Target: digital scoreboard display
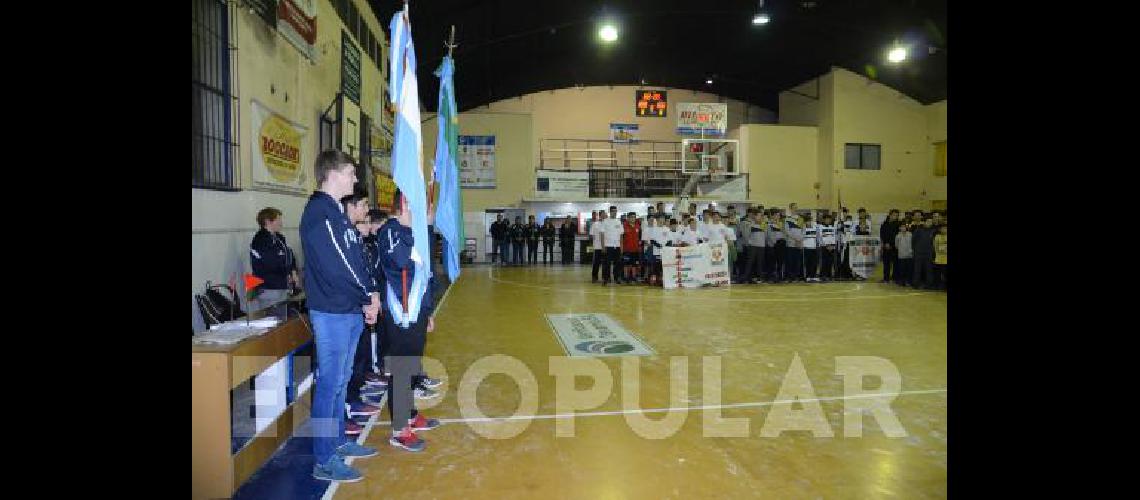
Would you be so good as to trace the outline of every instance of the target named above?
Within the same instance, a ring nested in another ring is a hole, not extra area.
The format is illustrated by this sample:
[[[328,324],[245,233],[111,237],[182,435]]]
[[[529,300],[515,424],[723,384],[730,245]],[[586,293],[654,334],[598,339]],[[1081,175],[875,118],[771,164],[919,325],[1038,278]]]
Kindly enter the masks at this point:
[[[642,117],[667,117],[667,92],[662,90],[635,90],[635,116]]]

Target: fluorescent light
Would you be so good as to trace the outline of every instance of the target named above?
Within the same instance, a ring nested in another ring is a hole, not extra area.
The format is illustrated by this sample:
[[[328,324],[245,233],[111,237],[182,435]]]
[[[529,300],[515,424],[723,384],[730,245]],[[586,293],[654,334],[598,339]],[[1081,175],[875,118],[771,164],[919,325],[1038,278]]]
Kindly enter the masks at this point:
[[[713,84],[713,80],[710,78],[711,79],[706,79],[706,84],[710,84],[709,85]]]
[[[766,13],[757,13],[752,20],[752,25],[762,25],[767,24],[770,20],[770,16]]]

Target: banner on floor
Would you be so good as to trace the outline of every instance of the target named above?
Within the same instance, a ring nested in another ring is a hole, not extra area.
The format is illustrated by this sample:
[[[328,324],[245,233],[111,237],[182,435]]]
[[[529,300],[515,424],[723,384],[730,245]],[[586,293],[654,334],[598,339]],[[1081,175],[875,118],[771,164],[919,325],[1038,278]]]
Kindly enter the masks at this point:
[[[873,272],[879,260],[880,256],[881,243],[879,237],[867,236],[854,236],[847,242],[847,247],[850,265],[854,274],[865,279],[869,278]]]
[[[728,250],[725,243],[706,243],[693,246],[681,247],[666,247],[661,250],[663,288],[667,289],[686,288],[698,288],[704,286],[720,286],[730,284],[731,280],[728,264]]]
[[[495,150],[495,136],[472,136],[458,135],[460,188],[496,188]]]
[[[563,172],[540,170],[536,174],[536,185],[535,198],[540,199],[570,201],[577,201],[589,199],[589,173],[584,171],[580,172]]]
[[[307,128],[289,120],[255,100],[251,100],[252,111],[251,116],[254,149],[251,155],[252,179],[256,187],[302,194],[311,192],[305,173],[304,163],[305,155],[304,147]]]
[[[620,356],[643,356],[655,354],[653,350],[608,315],[595,313],[585,313],[581,314],[546,314],[551,327],[568,356],[589,357]]]

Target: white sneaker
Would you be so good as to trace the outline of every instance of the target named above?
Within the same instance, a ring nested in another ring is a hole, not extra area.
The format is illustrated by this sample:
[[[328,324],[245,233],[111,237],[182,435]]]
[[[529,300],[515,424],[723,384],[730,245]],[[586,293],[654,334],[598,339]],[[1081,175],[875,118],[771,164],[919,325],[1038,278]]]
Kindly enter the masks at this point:
[[[439,396],[439,392],[428,388],[422,387],[416,387],[414,390],[414,397],[417,399],[426,400],[435,398]]]

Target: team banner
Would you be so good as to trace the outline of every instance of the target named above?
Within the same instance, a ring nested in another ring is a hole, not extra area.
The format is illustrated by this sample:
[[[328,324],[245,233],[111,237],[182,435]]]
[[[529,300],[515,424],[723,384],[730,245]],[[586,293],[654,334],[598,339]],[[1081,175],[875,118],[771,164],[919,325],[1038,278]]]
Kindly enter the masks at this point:
[[[472,136],[458,135],[460,188],[496,188],[495,152],[495,136]]]
[[[880,256],[881,243],[879,237],[869,236],[852,236],[847,243],[849,260],[853,273],[865,279],[869,278],[873,272],[879,260]]]
[[[568,356],[577,357],[631,356],[645,356],[655,354],[653,350],[608,315],[595,313],[583,314],[546,314],[551,327]]]
[[[286,191],[298,194],[311,192],[303,166],[305,155],[304,147],[307,128],[289,120],[255,100],[251,100],[252,108],[251,119],[252,123],[251,132],[254,146],[251,155],[252,179],[255,187]]]
[[[706,257],[704,269],[704,284],[712,286],[718,286],[729,285],[731,282],[731,275],[729,270],[728,259],[729,254],[726,243],[709,243],[698,245],[704,248],[704,252]]]
[[[661,249],[662,269],[662,281],[664,289],[675,289],[679,287],[688,288],[697,288],[703,285],[704,279],[705,256],[700,245],[695,246],[677,247],[665,247]]]
[[[698,288],[704,286],[722,286],[731,284],[731,278],[728,262],[728,251],[726,243],[705,243],[700,245],[681,247],[666,247],[662,249],[662,280],[664,289],[689,288]]]

